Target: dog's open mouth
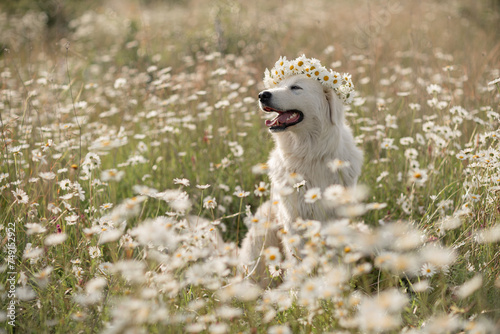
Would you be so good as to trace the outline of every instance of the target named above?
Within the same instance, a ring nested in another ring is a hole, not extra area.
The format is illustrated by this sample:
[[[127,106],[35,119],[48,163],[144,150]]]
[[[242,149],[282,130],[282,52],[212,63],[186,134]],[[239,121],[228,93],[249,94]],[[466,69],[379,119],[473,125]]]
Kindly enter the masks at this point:
[[[265,124],[271,131],[276,132],[285,130],[287,127],[295,125],[299,123],[303,120],[304,116],[302,112],[298,110],[288,110],[284,111],[275,109],[268,106],[262,106],[262,109],[266,112],[275,112],[279,114],[275,118],[268,120],[266,120]]]

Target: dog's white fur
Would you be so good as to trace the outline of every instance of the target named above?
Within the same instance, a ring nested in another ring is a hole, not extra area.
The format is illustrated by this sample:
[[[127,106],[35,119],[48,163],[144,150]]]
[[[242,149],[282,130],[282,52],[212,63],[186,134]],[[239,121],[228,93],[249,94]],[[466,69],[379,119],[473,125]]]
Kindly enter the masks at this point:
[[[304,192],[312,188],[319,188],[323,191],[328,185],[339,184],[347,187],[355,185],[360,174],[363,160],[362,152],[356,147],[351,131],[345,123],[343,104],[332,90],[323,86],[319,81],[299,75],[284,79],[278,87],[266,90],[273,95],[266,103],[276,110],[300,110],[304,116],[302,121],[279,132],[272,132],[275,145],[268,162],[272,194],[272,200],[260,208],[256,214],[270,221],[272,227],[263,233],[251,227],[242,245],[240,254],[242,262],[253,277],[265,286],[270,282],[265,273],[266,265],[261,255],[263,250],[270,246],[275,246],[284,251],[287,257],[294,255],[288,246],[280,241],[281,237],[280,228],[289,234],[294,233],[292,224],[299,218],[319,220],[323,223],[335,216],[334,209],[318,201],[313,204],[305,202]],[[304,189],[285,196],[280,196],[280,190],[290,185],[288,180],[293,172],[301,175],[306,181]],[[335,159],[348,162],[350,166],[342,169],[340,173],[333,173],[327,164]]]

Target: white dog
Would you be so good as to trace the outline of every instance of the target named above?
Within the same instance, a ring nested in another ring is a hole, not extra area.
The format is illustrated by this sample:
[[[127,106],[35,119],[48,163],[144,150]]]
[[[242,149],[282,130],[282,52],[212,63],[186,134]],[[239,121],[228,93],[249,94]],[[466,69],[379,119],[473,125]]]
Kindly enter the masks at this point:
[[[275,147],[271,154],[268,162],[272,193],[272,200],[263,205],[256,213],[257,220],[267,220],[265,231],[252,225],[243,243],[240,255],[242,262],[247,268],[248,274],[265,286],[269,283],[269,276],[266,272],[267,265],[262,252],[270,246],[278,247],[289,259],[291,255],[300,258],[300,254],[282,240],[282,234],[294,234],[293,224],[298,218],[318,220],[322,222],[335,217],[334,209],[317,200],[312,204],[306,201],[304,195],[309,189],[318,188],[322,191],[331,184],[339,184],[347,187],[355,185],[360,174],[363,160],[362,152],[356,147],[351,131],[345,123],[343,102],[336,91],[314,78],[301,74],[285,77],[273,88],[262,91],[259,95],[259,106],[265,112],[278,113],[274,119],[265,121],[275,141]],[[335,172],[327,165],[335,159],[346,162],[347,167]],[[301,177],[305,182],[300,192],[292,188],[293,182],[302,181],[296,177]]]

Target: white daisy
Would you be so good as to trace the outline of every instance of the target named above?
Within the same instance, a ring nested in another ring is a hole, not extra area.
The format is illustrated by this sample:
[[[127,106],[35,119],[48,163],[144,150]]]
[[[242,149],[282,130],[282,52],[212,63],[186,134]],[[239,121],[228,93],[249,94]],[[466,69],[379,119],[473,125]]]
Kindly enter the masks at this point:
[[[322,198],[321,193],[321,189],[316,187],[316,188],[309,189],[304,196],[305,198],[305,202],[308,203],[314,203]]]
[[[16,188],[16,190],[12,192],[15,198],[14,203],[28,204],[29,198],[27,194],[22,189]]]
[[[25,225],[27,229],[26,234],[29,235],[34,234],[38,234],[46,232],[46,228],[45,228],[41,225],[37,223],[27,223]]]
[[[118,182],[119,181],[124,177],[125,173],[124,171],[119,171],[116,169],[110,169],[102,171],[101,176],[102,181],[106,182],[109,181],[114,181]]]
[[[252,167],[252,173],[257,174],[267,174],[269,169],[269,166],[265,163],[260,163]]]
[[[56,174],[52,172],[40,172],[39,175],[42,179],[47,180],[51,180],[55,178],[56,176]]]
[[[304,178],[300,174],[293,172],[287,175],[287,180],[289,185],[295,185],[295,184],[300,182],[304,180]]]
[[[208,196],[203,201],[203,207],[207,209],[215,209],[217,205],[217,203],[214,197]]]
[[[267,196],[269,193],[269,184],[266,183],[262,181],[258,184],[260,185],[255,185],[254,195],[260,197]]]
[[[65,219],[67,223],[67,225],[75,225],[79,217],[78,215],[73,215],[65,217]]]
[[[333,89],[337,89],[341,86],[342,82],[342,79],[339,73],[334,71],[332,71],[332,75],[331,84]]]
[[[405,157],[409,160],[415,160],[418,156],[418,151],[416,149],[412,148],[407,148],[404,153]]]
[[[61,189],[62,190],[66,190],[70,189],[70,188],[72,184],[70,180],[69,179],[65,179],[63,180],[58,182],[59,186]]]
[[[430,95],[438,94],[442,91],[442,87],[436,84],[430,84],[430,85],[426,87],[427,93]]]
[[[328,168],[334,173],[335,173],[340,169],[347,168],[350,166],[350,162],[348,161],[344,161],[337,159],[334,160],[327,163]]]
[[[242,189],[238,187],[234,193],[232,194],[239,198],[243,198],[248,196],[250,193],[250,192],[242,190]]]
[[[408,174],[410,183],[414,183],[419,186],[421,186],[426,182],[428,177],[427,175],[427,171],[423,169],[420,169],[416,168],[411,170],[410,170]]]
[[[89,254],[92,259],[101,257],[101,251],[99,247],[95,246],[90,246],[89,249]]]
[[[429,263],[425,263],[422,267],[420,272],[422,276],[428,277],[432,277],[436,272],[436,267],[433,265]]]
[[[85,156],[85,157],[84,161],[82,165],[85,169],[92,170],[93,170],[100,167],[101,163],[101,159],[100,158],[96,153],[90,152]]]
[[[188,179],[184,178],[180,179],[178,178],[174,178],[174,184],[179,184],[183,186],[188,187],[190,185],[190,181]]]
[[[281,262],[282,257],[278,247],[269,247],[264,250],[263,256],[264,254],[266,262],[266,263],[270,265],[279,265]]]
[[[44,244],[47,246],[52,246],[60,244],[64,242],[67,238],[67,234],[63,233],[54,233],[56,234],[51,234],[46,237],[44,241]]]

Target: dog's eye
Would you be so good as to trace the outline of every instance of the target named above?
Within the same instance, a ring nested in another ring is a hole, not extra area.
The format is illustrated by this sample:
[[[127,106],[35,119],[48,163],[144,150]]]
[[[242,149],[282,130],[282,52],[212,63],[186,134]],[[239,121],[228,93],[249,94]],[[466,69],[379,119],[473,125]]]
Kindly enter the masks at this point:
[[[291,85],[291,90],[298,90],[302,89],[300,86],[294,85],[292,87]]]

